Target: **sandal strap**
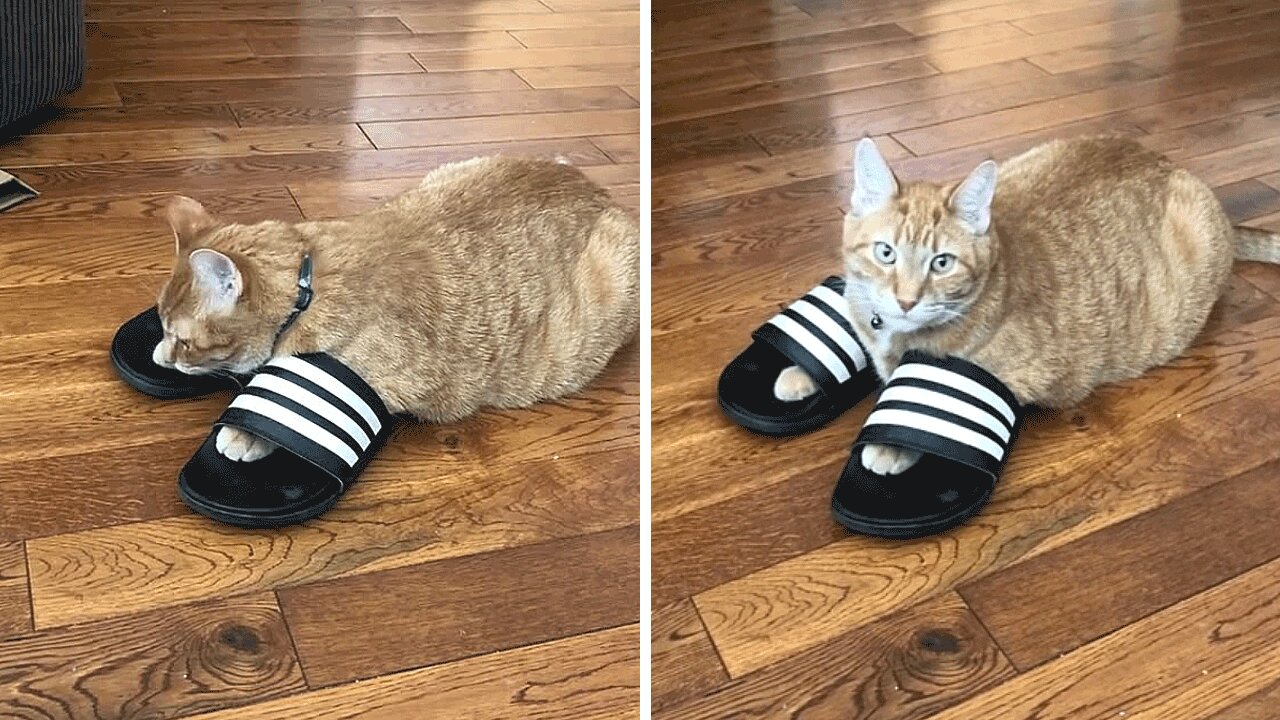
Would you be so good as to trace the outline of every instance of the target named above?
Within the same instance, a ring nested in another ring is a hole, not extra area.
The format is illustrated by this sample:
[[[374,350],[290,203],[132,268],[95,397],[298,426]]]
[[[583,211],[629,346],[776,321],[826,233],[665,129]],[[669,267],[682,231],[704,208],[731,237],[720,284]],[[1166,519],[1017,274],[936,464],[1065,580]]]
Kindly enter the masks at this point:
[[[849,306],[843,295],[844,279],[834,276],[828,278],[755,331],[752,337],[771,346],[806,372],[828,396],[869,366],[868,354],[854,333]]]
[[[900,446],[968,465],[997,477],[1006,460],[1024,410],[1004,384],[981,367],[956,357],[936,358],[913,350],[905,355],[901,364],[891,376],[856,441],[854,448],[870,443]]]
[[[330,356],[321,353],[273,359],[260,369],[240,394],[236,396],[214,426],[237,427],[271,441],[314,465],[335,478],[343,490],[365,464],[376,447],[375,439],[390,425],[391,416],[375,391],[349,368]]]

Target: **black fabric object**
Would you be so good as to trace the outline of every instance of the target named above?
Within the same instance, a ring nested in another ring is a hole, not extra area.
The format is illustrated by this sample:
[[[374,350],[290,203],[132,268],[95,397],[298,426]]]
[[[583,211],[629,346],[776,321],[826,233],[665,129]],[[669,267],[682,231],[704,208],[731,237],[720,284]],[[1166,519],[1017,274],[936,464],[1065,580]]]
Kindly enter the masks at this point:
[[[915,351],[907,353],[883,390],[858,439],[833,493],[832,508],[835,520],[856,533],[892,538],[911,538],[937,534],[960,525],[981,510],[991,496],[1020,427],[1025,410],[1000,380],[973,363],[955,357],[935,358]],[[881,476],[862,466],[862,447],[871,443],[907,448],[923,453],[923,458],[901,475]]]
[[[0,128],[4,128],[58,98],[79,88],[83,83],[85,68],[84,13],[83,0],[0,0]]]
[[[352,370],[327,354],[311,354],[276,359],[263,366],[217,421],[213,431],[179,474],[179,495],[195,511],[220,522],[243,527],[278,527],[307,521],[330,509],[355,481],[392,432],[395,421],[375,391]],[[236,427],[280,446],[265,458],[251,462],[230,461],[217,450],[216,437],[221,427]]]
[[[878,379],[847,315],[847,306],[841,311],[832,305],[836,302],[843,303],[844,279],[832,275],[752,333],[753,343],[725,367],[718,382],[718,401],[729,420],[751,431],[772,436],[788,436],[813,431],[832,421],[870,393],[878,383]],[[792,402],[778,400],[773,393],[774,384],[780,372],[793,364],[806,371],[819,386],[819,392],[811,397]],[[824,353],[826,362],[814,353]]]

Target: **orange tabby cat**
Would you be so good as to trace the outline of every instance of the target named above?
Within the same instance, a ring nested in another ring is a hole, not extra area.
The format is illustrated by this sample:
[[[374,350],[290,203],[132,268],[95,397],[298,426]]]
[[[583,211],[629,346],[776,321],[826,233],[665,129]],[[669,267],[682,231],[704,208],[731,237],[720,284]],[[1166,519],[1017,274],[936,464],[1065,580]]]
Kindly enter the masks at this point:
[[[158,303],[166,335],[154,352],[155,361],[190,373],[249,372],[273,357],[315,352],[329,353],[356,371],[378,392],[390,410],[438,422],[454,421],[484,406],[523,406],[577,391],[601,371],[615,351],[637,332],[639,315],[639,232],[634,222],[576,168],[547,161],[493,157],[445,165],[431,172],[418,186],[374,210],[347,218],[296,223],[271,221],[248,225],[218,223],[196,201],[179,197],[168,211],[177,240],[178,260]],[[216,446],[229,458],[248,461],[266,456],[273,446],[240,430],[223,428]],[[276,336],[295,303],[300,266],[306,253],[312,259],[314,299],[277,343]]]
[[[882,378],[891,375],[906,350],[919,349],[936,356],[954,355],[971,360],[1001,378],[1022,403],[1064,408],[1080,401],[1099,385],[1132,378],[1181,354],[1203,326],[1237,259],[1280,263],[1280,235],[1233,227],[1210,187],[1130,139],[1086,138],[1046,143],[1003,163],[984,162],[961,182],[941,186],[928,183],[900,184],[870,140],[860,141],[855,153],[855,188],[845,224],[843,250],[855,327]],[[866,445],[861,456],[864,467],[881,474],[903,473],[920,459],[916,452],[882,445]],[[783,400],[803,399],[817,390],[803,370],[791,366],[779,376],[774,393]],[[878,315],[880,328],[872,329],[871,316]]]

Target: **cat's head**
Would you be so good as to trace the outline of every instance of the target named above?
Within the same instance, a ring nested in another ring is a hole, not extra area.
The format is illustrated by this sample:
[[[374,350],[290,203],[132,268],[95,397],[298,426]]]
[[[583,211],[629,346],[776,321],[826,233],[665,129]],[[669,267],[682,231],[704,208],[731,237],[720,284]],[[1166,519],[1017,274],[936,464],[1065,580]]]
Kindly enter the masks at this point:
[[[276,256],[271,240],[292,232],[289,225],[277,222],[243,225],[219,222],[197,201],[180,196],[171,202],[166,212],[175,237],[176,257],[174,268],[157,301],[165,336],[152,353],[155,363],[191,374],[245,373],[263,364],[271,356],[277,330],[293,301],[276,277],[283,272],[287,277],[292,262]]]
[[[976,300],[990,273],[995,257],[991,216],[997,170],[994,161],[983,162],[961,183],[945,187],[924,183],[900,184],[871,140],[864,138],[855,148],[852,202],[844,223],[843,256],[848,281],[846,295],[857,313],[878,314],[889,333],[910,332],[941,325],[962,317]]]

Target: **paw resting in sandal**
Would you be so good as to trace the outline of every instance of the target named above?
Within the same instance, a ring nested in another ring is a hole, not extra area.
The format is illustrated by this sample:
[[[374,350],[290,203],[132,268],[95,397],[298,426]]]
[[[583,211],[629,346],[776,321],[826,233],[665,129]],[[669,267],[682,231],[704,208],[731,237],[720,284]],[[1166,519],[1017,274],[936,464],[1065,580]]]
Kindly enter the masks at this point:
[[[233,461],[252,462],[266,457],[278,447],[274,443],[237,428],[224,427],[219,430],[215,441],[217,450],[224,456]]]
[[[861,459],[864,467],[868,470],[879,475],[899,475],[914,466],[922,457],[921,452],[887,445],[869,444],[863,447]]]
[[[818,387],[812,378],[798,366],[789,366],[781,371],[774,385],[774,394],[777,399],[788,402],[803,400],[818,392]]]

